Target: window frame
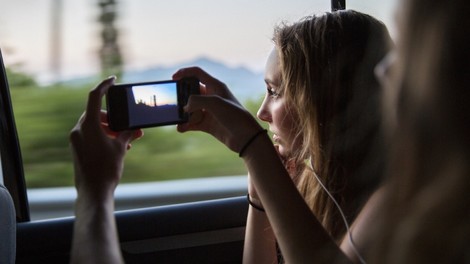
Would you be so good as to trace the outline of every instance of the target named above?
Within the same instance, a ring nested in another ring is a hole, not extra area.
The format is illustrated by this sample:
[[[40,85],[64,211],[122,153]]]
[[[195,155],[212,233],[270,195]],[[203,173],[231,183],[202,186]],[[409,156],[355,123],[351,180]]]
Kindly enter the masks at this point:
[[[15,206],[17,222],[25,222],[30,220],[29,208],[21,153],[14,115],[11,100],[8,81],[2,55],[0,49],[0,109],[0,150],[2,174],[4,184],[10,192]]]

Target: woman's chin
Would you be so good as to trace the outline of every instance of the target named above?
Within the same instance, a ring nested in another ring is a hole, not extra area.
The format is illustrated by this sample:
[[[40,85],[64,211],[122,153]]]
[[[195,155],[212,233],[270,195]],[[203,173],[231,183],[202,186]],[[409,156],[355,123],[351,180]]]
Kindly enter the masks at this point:
[[[277,147],[278,148],[278,152],[281,157],[289,157],[290,151],[283,146],[279,144]]]

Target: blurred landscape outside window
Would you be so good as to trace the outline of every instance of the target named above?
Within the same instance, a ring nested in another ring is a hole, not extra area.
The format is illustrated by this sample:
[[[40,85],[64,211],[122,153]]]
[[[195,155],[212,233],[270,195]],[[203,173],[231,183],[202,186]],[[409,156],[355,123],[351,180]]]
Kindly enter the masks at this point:
[[[67,135],[84,110],[88,92],[104,77],[116,74],[120,83],[166,80],[178,69],[185,66],[199,66],[227,84],[244,106],[255,114],[263,98],[265,89],[263,74],[265,60],[272,47],[271,37],[274,27],[283,21],[294,22],[305,16],[330,11],[330,0],[294,0],[288,1],[248,0],[230,1],[210,0],[188,1],[184,0],[164,1],[140,0],[22,0],[18,1],[0,0],[0,46],[5,60],[24,164],[27,188],[73,186],[73,168]],[[240,158],[210,136],[199,132],[177,133],[174,126],[145,129],[145,136],[134,144],[126,158],[123,182],[138,182],[235,175],[246,175],[246,170]],[[394,32],[393,12],[395,0],[379,1],[357,0],[347,2],[347,7],[376,16],[387,24],[393,36]]]

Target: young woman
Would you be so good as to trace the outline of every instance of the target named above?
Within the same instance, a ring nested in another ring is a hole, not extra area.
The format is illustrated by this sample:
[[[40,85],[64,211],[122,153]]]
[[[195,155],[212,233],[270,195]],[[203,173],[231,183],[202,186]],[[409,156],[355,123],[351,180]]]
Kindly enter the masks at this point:
[[[384,158],[380,113],[381,90],[374,74],[374,68],[387,53],[391,43],[387,30],[383,24],[370,16],[350,10],[309,17],[292,25],[284,25],[276,29],[274,37],[275,47],[268,58],[265,77],[267,94],[257,116],[269,124],[278,153],[286,168],[280,169],[290,175],[306,202],[302,201],[303,206],[307,205],[314,214],[323,233],[339,245],[346,237],[347,225],[351,225],[367,200],[376,189],[382,178]],[[255,144],[267,137],[252,130],[253,138],[233,138],[239,142],[247,144],[238,149],[225,139],[245,127],[240,125],[236,128],[230,128],[230,134],[220,133],[219,128],[228,125],[224,120],[213,121],[217,116],[216,112],[228,113],[219,109],[221,102],[210,102],[208,96],[194,100],[203,102],[195,108],[192,101],[188,107],[188,111],[203,109],[206,114],[201,124],[187,124],[178,126],[180,131],[193,130],[204,130],[218,137],[232,149],[242,152],[253,180],[249,190],[250,208],[247,224],[244,257],[245,263],[271,263],[276,261],[283,262],[281,253],[276,248],[276,236],[281,245],[280,234],[274,235],[270,226],[274,221],[267,207],[265,214],[263,207],[266,201],[256,191],[265,183],[257,183],[259,177],[270,179],[272,173],[268,169],[275,161],[263,161],[263,157],[250,156],[251,152],[255,152]],[[206,93],[212,96],[217,95],[220,88],[213,87],[211,77],[198,69],[184,69],[175,74],[175,78],[192,75],[198,76],[207,88]],[[274,210],[279,210],[280,204],[288,202],[290,194],[284,196],[278,191],[277,196],[282,199]],[[261,150],[263,156],[272,151],[271,147]],[[289,215],[286,210],[285,215],[296,221],[296,215]],[[258,125],[252,125],[254,130],[262,131]],[[270,191],[284,186],[269,187]],[[210,99],[221,100],[222,96]],[[265,171],[256,171],[256,166]]]

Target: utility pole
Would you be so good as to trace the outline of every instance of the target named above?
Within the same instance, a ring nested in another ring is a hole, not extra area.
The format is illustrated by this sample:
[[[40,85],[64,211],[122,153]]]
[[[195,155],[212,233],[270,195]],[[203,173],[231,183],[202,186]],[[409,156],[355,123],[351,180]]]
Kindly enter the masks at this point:
[[[102,77],[107,77],[111,75],[115,75],[118,79],[122,77],[123,69],[123,63],[121,54],[120,49],[118,43],[118,31],[116,28],[114,23],[116,19],[117,15],[117,4],[115,0],[99,0],[100,13],[99,20],[102,26],[101,33],[102,45],[99,51],[100,60],[101,64],[101,71]]]
[[[51,43],[50,48],[51,46],[50,55],[51,55],[50,68],[52,76],[53,82],[60,83],[62,78],[61,73],[62,64],[61,66],[62,56],[62,20],[63,0],[52,0],[52,9],[51,32]]]

